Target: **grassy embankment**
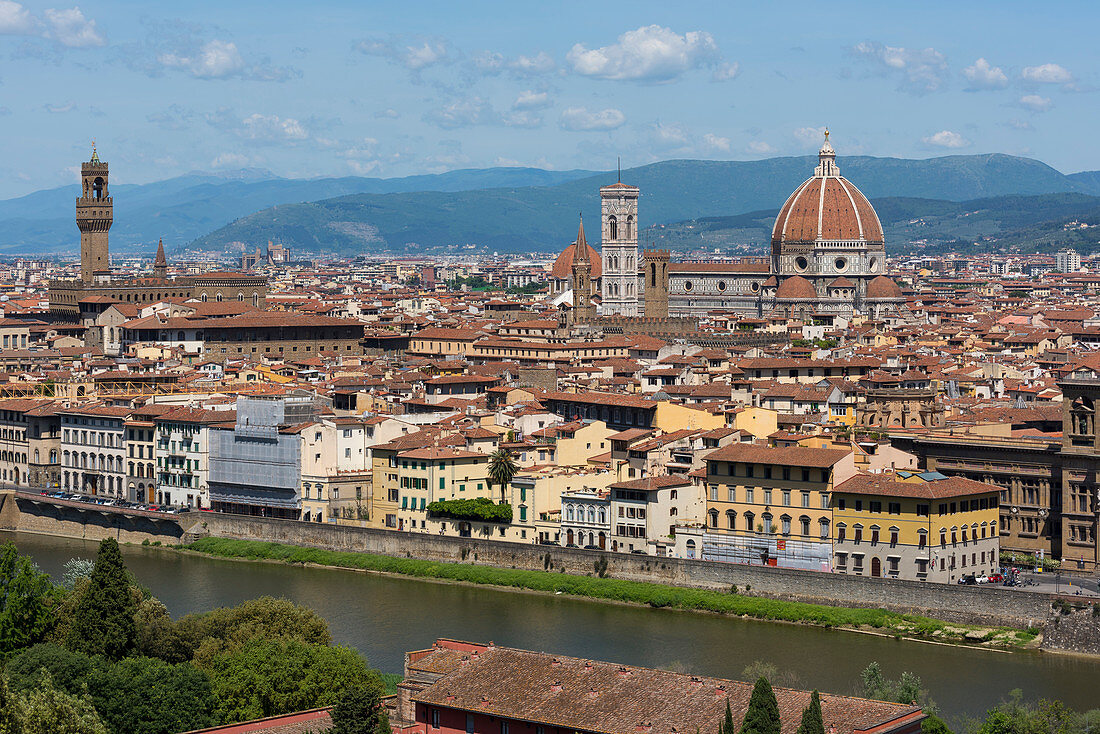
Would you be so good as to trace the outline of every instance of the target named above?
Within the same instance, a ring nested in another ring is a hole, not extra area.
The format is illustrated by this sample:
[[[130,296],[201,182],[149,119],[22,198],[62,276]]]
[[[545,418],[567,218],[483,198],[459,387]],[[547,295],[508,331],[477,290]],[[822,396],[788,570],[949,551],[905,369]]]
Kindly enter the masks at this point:
[[[880,609],[838,607],[778,600],[748,595],[749,587],[742,593],[686,588],[595,576],[581,576],[549,571],[531,571],[393,557],[357,552],[337,552],[277,543],[207,537],[183,547],[192,551],[220,557],[259,560],[277,560],[292,564],[310,564],[522,589],[684,610],[700,611],[836,628],[875,630],[891,635],[955,642],[977,643],[1000,647],[1021,647],[1035,639],[1037,630],[957,625],[921,616],[901,614]]]

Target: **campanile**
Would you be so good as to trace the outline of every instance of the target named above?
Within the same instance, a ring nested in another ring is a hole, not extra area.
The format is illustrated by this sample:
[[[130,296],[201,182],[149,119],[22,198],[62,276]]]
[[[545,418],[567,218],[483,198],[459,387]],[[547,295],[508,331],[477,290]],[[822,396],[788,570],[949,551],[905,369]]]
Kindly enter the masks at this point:
[[[108,279],[110,275],[108,244],[108,234],[113,221],[113,203],[108,191],[108,164],[100,160],[93,144],[93,151],[90,161],[81,164],[82,194],[76,201],[76,222],[81,234],[81,279],[85,284]]]

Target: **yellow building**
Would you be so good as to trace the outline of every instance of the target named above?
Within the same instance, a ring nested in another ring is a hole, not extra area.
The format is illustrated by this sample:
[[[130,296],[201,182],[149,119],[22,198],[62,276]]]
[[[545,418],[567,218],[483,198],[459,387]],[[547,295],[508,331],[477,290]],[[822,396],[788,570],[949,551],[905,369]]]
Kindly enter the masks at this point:
[[[656,407],[656,413],[653,425],[665,432],[670,432],[687,428],[705,430],[712,430],[723,427],[726,419],[722,413],[713,413],[702,409],[660,400]]]
[[[408,449],[397,453],[398,502],[397,517],[397,529],[427,531],[427,505],[440,500],[474,499],[481,497],[494,498],[489,486],[488,473],[489,454],[450,447],[436,447]],[[500,490],[494,488],[498,497]]]
[[[762,440],[775,433],[778,429],[778,412],[772,409],[757,407],[744,407],[734,412],[731,427],[749,434],[755,439]]]
[[[850,450],[798,447],[768,447],[744,444],[733,444],[707,454],[705,475],[706,525],[705,559],[764,564],[815,570],[828,570],[832,514],[829,497],[834,487],[855,474],[853,454]]]
[[[857,475],[837,484],[832,497],[833,525],[833,564],[835,572],[946,583],[953,583],[966,574],[993,573],[999,567],[998,487],[960,477],[947,477],[937,472],[918,473],[898,471]]]

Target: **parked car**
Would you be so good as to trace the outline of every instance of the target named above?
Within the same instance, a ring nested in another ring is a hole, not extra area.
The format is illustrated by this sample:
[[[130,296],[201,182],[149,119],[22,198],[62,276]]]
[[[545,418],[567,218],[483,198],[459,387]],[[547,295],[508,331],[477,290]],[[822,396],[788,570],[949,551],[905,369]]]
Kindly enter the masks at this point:
[[[1005,579],[1002,573],[994,573],[989,575],[988,579],[989,583],[1003,583]]]
[[[961,577],[960,578],[957,583],[960,585],[975,585],[978,583],[974,574],[969,574]]]
[[[984,574],[979,574],[975,576],[975,582],[978,584],[986,584],[990,581],[989,577]]]

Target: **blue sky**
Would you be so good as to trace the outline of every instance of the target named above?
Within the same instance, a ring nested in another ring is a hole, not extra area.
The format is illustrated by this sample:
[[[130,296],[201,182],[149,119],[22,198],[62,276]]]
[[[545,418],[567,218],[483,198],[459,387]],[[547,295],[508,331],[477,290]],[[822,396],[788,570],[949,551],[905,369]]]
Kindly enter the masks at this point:
[[[909,157],[995,152],[1034,156],[1065,172],[1100,169],[1100,143],[1095,132],[1100,86],[1094,48],[1100,10],[1095,3],[679,2],[279,2],[67,3],[0,0],[0,125],[7,175],[0,179],[0,198],[71,182],[94,137],[117,182],[148,182],[192,171],[261,167],[283,176],[393,176],[497,165],[610,169],[620,154],[625,167],[671,158],[749,159],[814,152],[827,124],[838,153]]]

